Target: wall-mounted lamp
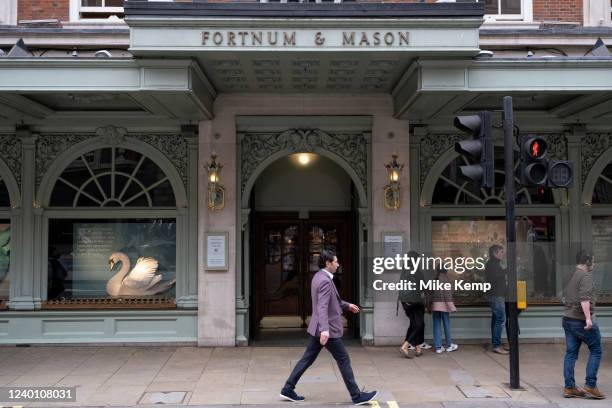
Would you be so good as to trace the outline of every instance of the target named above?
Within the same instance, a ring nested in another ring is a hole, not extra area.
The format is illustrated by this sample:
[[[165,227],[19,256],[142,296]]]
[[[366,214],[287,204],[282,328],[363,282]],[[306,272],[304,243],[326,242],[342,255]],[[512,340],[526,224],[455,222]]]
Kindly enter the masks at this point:
[[[386,185],[384,189],[383,196],[384,208],[391,210],[398,210],[401,204],[400,197],[400,181],[401,175],[404,165],[397,162],[398,156],[394,154],[391,161],[385,165],[389,179],[389,184]]]
[[[223,166],[218,162],[216,153],[214,151],[211,155],[211,161],[207,163],[206,168],[208,175],[208,208],[211,210],[220,210],[224,208],[224,198],[225,192],[224,188],[220,183],[220,172]]]

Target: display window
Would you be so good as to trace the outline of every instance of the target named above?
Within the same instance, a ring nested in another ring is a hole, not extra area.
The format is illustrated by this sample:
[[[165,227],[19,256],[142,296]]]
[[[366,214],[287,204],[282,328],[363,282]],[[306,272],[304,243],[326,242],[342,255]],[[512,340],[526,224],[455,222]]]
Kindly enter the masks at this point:
[[[545,304],[558,304],[560,300],[558,293],[558,278],[555,262],[555,228],[554,217],[546,216],[521,216],[516,219],[516,228],[517,280],[526,281],[528,301],[532,303]],[[434,217],[432,221],[432,252],[434,256],[468,259],[480,258],[488,261],[489,249],[492,245],[500,245],[506,250],[506,223],[504,217]],[[485,282],[485,271],[475,265],[471,268],[464,267],[458,271],[449,271],[452,277],[470,282]],[[458,299],[463,299],[465,303],[486,301],[485,296],[475,297],[473,292],[457,292]],[[501,266],[506,267],[505,260]]]
[[[48,223],[46,300],[42,308],[90,308],[103,307],[122,308],[175,307],[175,294],[177,259],[177,229],[175,196],[167,176],[155,162],[141,153],[126,148],[108,147],[82,154],[65,168],[54,184],[51,196]]]

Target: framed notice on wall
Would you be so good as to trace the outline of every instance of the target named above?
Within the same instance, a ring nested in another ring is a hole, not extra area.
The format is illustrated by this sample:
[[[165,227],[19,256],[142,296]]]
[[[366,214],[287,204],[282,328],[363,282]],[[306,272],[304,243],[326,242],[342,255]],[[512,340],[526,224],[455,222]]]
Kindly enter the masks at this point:
[[[403,254],[405,250],[404,245],[405,245],[404,232],[382,232],[382,240],[384,252],[384,257],[394,257],[398,254]]]
[[[205,233],[204,256],[204,268],[207,270],[228,270],[228,232],[210,232]]]

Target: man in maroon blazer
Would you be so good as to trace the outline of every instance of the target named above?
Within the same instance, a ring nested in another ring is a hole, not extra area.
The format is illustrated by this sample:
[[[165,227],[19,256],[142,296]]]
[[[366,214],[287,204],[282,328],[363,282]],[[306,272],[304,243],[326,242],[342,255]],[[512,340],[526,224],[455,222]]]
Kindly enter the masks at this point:
[[[295,393],[294,388],[306,369],[313,364],[322,348],[326,347],[336,361],[352,400],[355,405],[362,405],[376,398],[377,392],[361,392],[355,381],[348,353],[342,342],[343,329],[342,310],[348,310],[354,313],[359,313],[359,307],[344,301],[340,297],[333,282],[333,274],[337,271],[339,264],[336,255],[331,251],[322,251],[319,261],[319,265],[322,269],[314,275],[311,285],[312,315],[307,331],[309,335],[307,347],[302,357],[294,368],[280,393],[281,398],[292,401],[302,401],[306,398]]]

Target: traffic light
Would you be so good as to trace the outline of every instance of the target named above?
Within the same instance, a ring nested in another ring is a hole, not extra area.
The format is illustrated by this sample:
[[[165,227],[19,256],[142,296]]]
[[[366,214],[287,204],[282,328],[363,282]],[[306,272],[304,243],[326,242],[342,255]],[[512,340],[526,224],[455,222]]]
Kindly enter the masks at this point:
[[[478,115],[462,116],[458,116],[454,118],[454,126],[464,132],[472,134],[473,139],[461,141],[455,143],[455,151],[462,155],[467,157],[469,162],[474,164],[459,166],[459,171],[462,176],[474,182],[479,186],[489,188],[494,187],[494,147],[492,137],[492,131],[491,114],[487,111],[481,111]]]
[[[572,184],[573,174],[573,166],[571,162],[559,160],[549,160],[547,156],[548,148],[546,141],[543,138],[531,135],[526,135],[521,138],[520,151],[520,156],[521,160],[519,168],[521,184],[527,187],[532,186],[557,188],[562,187],[568,187]]]
[[[520,148],[521,161],[520,166],[520,178],[522,186],[547,186],[548,164],[546,159],[547,153],[547,144],[545,140],[539,137],[527,135],[522,137]]]

